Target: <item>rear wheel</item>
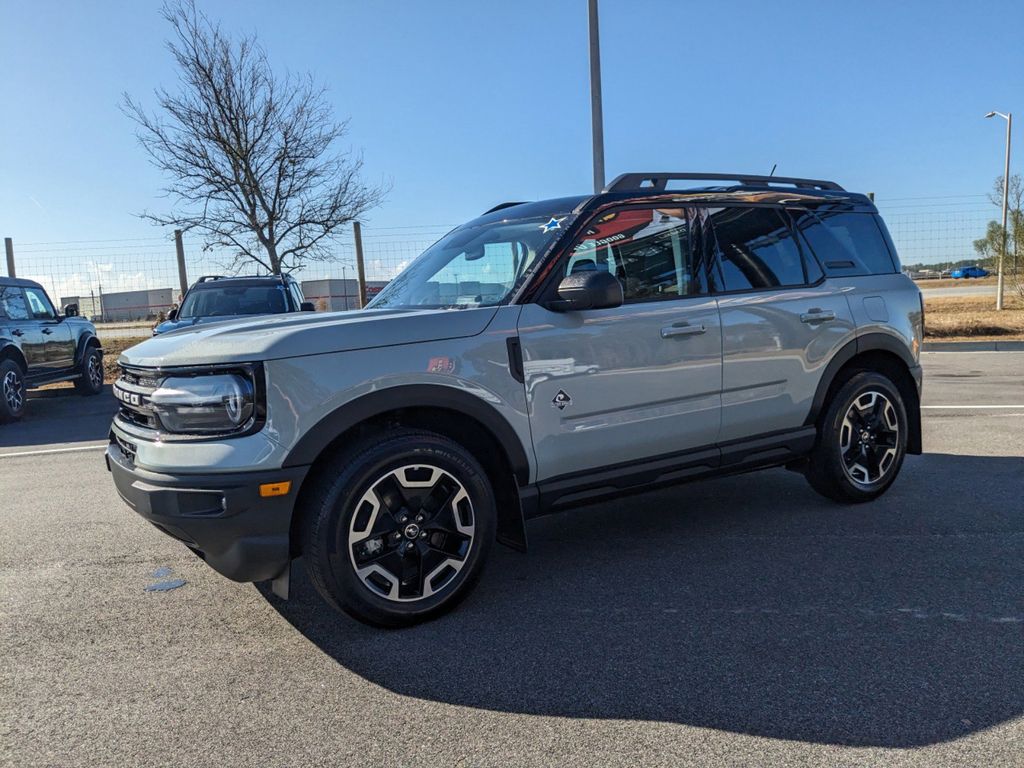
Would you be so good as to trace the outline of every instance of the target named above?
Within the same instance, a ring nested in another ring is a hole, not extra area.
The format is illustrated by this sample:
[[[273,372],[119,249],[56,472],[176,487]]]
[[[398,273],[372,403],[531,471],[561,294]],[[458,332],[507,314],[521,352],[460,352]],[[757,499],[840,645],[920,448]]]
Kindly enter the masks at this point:
[[[481,466],[463,447],[439,434],[401,428],[387,435],[368,437],[328,460],[306,499],[309,506],[304,511],[303,552],[312,582],[328,603],[369,624],[394,627],[422,622],[451,609],[468,594],[478,578],[495,535],[496,518],[494,492]]]
[[[16,421],[24,414],[27,399],[24,372],[20,366],[13,360],[2,360],[0,364],[0,423]]]
[[[79,376],[75,381],[75,388],[80,395],[98,395],[102,390],[104,378],[101,349],[95,346],[91,346],[86,348],[79,370]]]
[[[885,375],[872,372],[862,372],[854,375],[840,387],[830,401],[819,425],[816,445],[810,457],[806,475],[812,487],[826,497],[843,502],[863,502],[872,500],[885,492],[898,475],[906,452],[908,424],[905,406],[897,388]]]

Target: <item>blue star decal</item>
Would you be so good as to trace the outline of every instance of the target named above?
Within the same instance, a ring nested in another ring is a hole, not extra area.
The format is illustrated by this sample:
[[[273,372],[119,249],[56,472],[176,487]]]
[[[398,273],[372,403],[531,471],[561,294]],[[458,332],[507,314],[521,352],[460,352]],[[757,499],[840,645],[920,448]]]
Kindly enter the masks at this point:
[[[539,226],[543,233],[547,233],[551,231],[561,229],[561,222],[568,218],[566,217],[557,218],[553,217],[546,223]]]

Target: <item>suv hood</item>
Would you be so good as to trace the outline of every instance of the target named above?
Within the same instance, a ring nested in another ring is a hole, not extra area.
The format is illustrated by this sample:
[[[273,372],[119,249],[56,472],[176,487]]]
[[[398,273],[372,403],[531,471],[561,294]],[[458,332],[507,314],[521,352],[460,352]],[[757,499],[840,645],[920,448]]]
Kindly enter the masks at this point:
[[[242,319],[252,319],[266,315],[242,315],[194,317],[163,321],[154,328],[154,335],[156,335],[186,328],[201,324],[207,324],[217,322],[225,322],[236,321]]]
[[[498,310],[495,306],[459,310],[356,310],[328,313],[296,313],[266,316],[194,326],[153,337],[123,352],[118,360],[124,364],[145,367],[167,367],[252,362],[472,336],[483,332]]]

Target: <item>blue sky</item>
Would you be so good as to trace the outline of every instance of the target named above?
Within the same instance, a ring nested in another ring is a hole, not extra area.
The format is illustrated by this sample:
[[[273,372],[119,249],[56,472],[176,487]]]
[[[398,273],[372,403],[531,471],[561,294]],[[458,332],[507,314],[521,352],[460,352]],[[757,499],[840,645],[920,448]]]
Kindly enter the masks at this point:
[[[1024,2],[673,2],[601,0],[607,173],[657,169],[764,172],[831,178],[884,199],[985,194],[1002,166],[1004,123],[981,118],[989,110],[1014,111],[1024,126]],[[264,0],[205,0],[200,6],[231,29],[256,32],[277,67],[312,73],[325,83],[338,116],[351,118],[349,142],[364,155],[367,178],[393,184],[389,199],[371,215],[370,228],[458,223],[505,199],[532,199],[589,191],[591,182],[586,0],[495,2],[268,2]],[[117,103],[125,90],[151,104],[154,85],[174,83],[158,2],[140,0],[86,3],[0,0],[4,44],[0,45],[0,234],[25,242],[147,237],[157,233],[132,213],[159,206],[160,175],[147,164]],[[1015,169],[1024,168],[1024,144],[1018,128]]]

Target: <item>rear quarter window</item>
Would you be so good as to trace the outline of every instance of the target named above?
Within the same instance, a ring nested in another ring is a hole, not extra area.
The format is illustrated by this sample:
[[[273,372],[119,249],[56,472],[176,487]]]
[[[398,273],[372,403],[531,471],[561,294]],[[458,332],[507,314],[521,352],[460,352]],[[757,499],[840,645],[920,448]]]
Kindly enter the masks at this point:
[[[887,241],[887,233],[876,215],[871,213],[816,211],[793,211],[797,228],[816,256],[828,277],[875,274],[889,274],[897,272],[898,268]]]

